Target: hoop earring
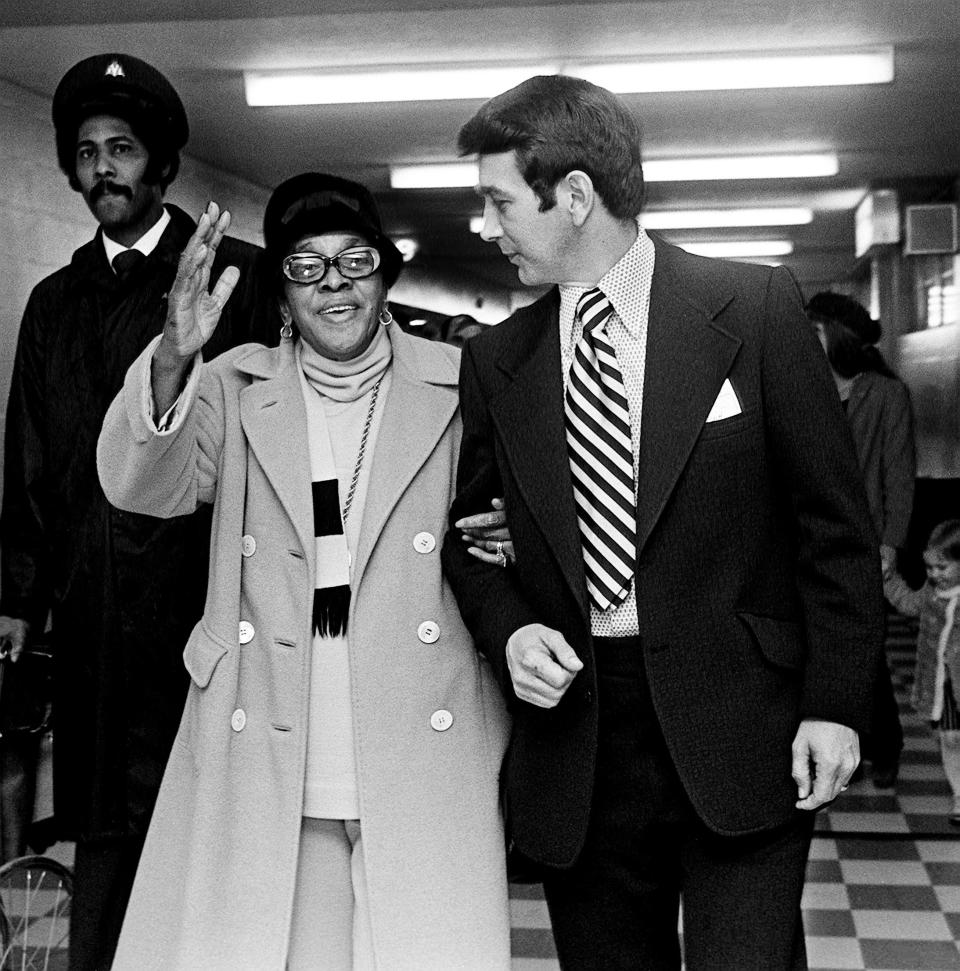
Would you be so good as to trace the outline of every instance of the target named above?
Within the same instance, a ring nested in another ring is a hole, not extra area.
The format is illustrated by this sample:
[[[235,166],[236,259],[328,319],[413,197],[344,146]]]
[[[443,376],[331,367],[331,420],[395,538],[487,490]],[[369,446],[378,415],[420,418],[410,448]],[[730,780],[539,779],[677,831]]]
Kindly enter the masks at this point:
[[[289,340],[293,337],[293,332],[290,319],[284,319],[280,331],[281,339],[285,340]]]
[[[381,325],[385,327],[394,322],[394,318],[386,303],[381,310],[379,316],[379,321]]]

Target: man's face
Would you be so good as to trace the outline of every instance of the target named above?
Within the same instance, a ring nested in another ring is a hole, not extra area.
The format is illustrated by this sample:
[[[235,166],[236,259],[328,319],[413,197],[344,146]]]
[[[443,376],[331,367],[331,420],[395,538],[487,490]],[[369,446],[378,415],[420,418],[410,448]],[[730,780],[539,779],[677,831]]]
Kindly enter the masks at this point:
[[[162,195],[159,185],[148,185],[143,181],[149,160],[147,150],[126,121],[109,115],[96,115],[83,120],[78,131],[76,157],[76,173],[84,200],[106,233],[119,242],[126,242],[119,237],[136,233],[130,241],[134,241],[154,223],[160,214]]]
[[[479,156],[479,192],[483,200],[483,225],[480,235],[486,241],[496,242],[500,249],[517,268],[521,283],[529,285],[541,285],[566,282],[574,278],[568,266],[573,250],[573,229],[567,216],[557,204],[545,212],[540,212],[540,199],[526,182],[517,166],[515,153],[511,152]]]

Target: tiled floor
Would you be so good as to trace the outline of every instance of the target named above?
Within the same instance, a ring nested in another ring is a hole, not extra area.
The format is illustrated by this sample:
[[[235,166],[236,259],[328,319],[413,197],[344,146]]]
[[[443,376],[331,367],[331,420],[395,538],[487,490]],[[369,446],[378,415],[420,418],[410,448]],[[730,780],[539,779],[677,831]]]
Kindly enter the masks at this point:
[[[926,723],[917,718],[908,704],[913,665],[914,623],[891,617],[887,650],[899,699],[906,741],[896,790],[878,790],[867,780],[854,783],[819,820],[809,862],[803,904],[809,965],[815,970],[870,969],[877,971],[936,971],[960,968],[960,832],[946,822],[951,799],[941,767],[936,739]],[[512,887],[513,971],[554,971],[558,968],[546,909],[539,886]]]

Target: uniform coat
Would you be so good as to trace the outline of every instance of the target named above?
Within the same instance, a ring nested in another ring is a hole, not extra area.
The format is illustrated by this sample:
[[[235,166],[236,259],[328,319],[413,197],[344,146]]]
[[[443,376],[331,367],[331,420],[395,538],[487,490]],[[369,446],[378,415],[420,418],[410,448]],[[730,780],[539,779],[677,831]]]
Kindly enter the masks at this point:
[[[96,440],[103,417],[133,360],[162,328],[166,314],[166,296],[175,276],[179,256],[196,225],[182,210],[167,205],[171,218],[156,248],[124,282],[108,265],[100,233],[76,251],[70,264],[43,280],[32,292],[20,328],[7,416],[2,532],[3,564],[1,613],[30,621],[36,634],[42,631],[51,610],[54,654],[55,815],[61,839],[85,839],[145,832],[183,706],[187,685],[180,658],[182,644],[202,612],[210,518],[207,511],[166,521],[113,509],[102,495],[95,468]],[[241,280],[205,353],[208,358],[251,339],[272,343],[275,317],[255,269],[259,249],[235,239],[224,238],[213,269],[214,279],[228,263],[240,267]]]
[[[215,504],[210,579],[204,615],[188,641],[183,657],[193,682],[148,837],[114,967],[116,971],[283,971],[292,909],[303,798],[315,556],[305,412],[291,342],[276,351],[254,346],[227,354],[203,369],[198,395],[177,434],[153,435],[141,413],[149,356],[136,363],[106,419],[97,458],[104,489],[119,506],[175,516],[210,500]],[[386,969],[509,968],[507,894],[497,780],[507,729],[502,700],[485,662],[479,660],[440,570],[439,557],[460,439],[455,350],[405,335],[392,326],[392,379],[375,447],[354,574],[349,624],[362,827],[377,965]],[[453,714],[452,728],[436,731],[430,716],[441,709]],[[435,644],[422,641],[417,631],[426,620],[440,626]],[[436,547],[420,552],[413,539],[424,532],[437,539]],[[239,622],[253,625],[253,639],[238,645]],[[254,537],[255,553],[241,556],[242,537]]]
[[[823,718],[864,730],[868,722],[870,682],[882,644],[882,601],[878,556],[854,453],[828,368],[786,272],[696,258],[657,240],[648,325],[638,476],[636,583],[639,631],[654,709],[686,792],[700,819],[720,835],[760,832],[792,820],[798,790],[791,777],[791,744],[802,717]],[[597,743],[596,677],[587,593],[566,446],[558,332],[559,295],[556,290],[465,346],[461,377],[464,435],[452,521],[486,508],[491,497],[503,494],[516,553],[515,569],[496,569],[465,556],[456,528],[445,539],[444,563],[468,624],[511,700],[515,723],[504,772],[507,822],[516,848],[537,862],[563,867],[576,861],[588,829]],[[556,708],[546,710],[516,700],[505,661],[505,642],[514,631],[532,622],[560,630],[585,665]],[[725,380],[732,382],[742,413],[713,423],[706,420]]]

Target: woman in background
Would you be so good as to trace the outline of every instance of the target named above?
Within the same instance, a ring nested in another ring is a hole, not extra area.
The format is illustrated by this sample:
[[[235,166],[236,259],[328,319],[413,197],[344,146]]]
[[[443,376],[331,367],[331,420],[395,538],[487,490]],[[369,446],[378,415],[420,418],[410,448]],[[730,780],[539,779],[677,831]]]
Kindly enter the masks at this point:
[[[805,308],[824,348],[853,437],[862,472],[884,572],[895,569],[898,549],[905,545],[912,511],[915,480],[915,457],[912,411],[907,388],[887,365],[876,346],[883,329],[856,300],[826,290],[815,295]],[[875,683],[874,710],[870,735],[863,740],[864,757],[871,760],[871,777],[876,787],[889,788],[895,784],[904,739],[887,663],[883,658]]]

